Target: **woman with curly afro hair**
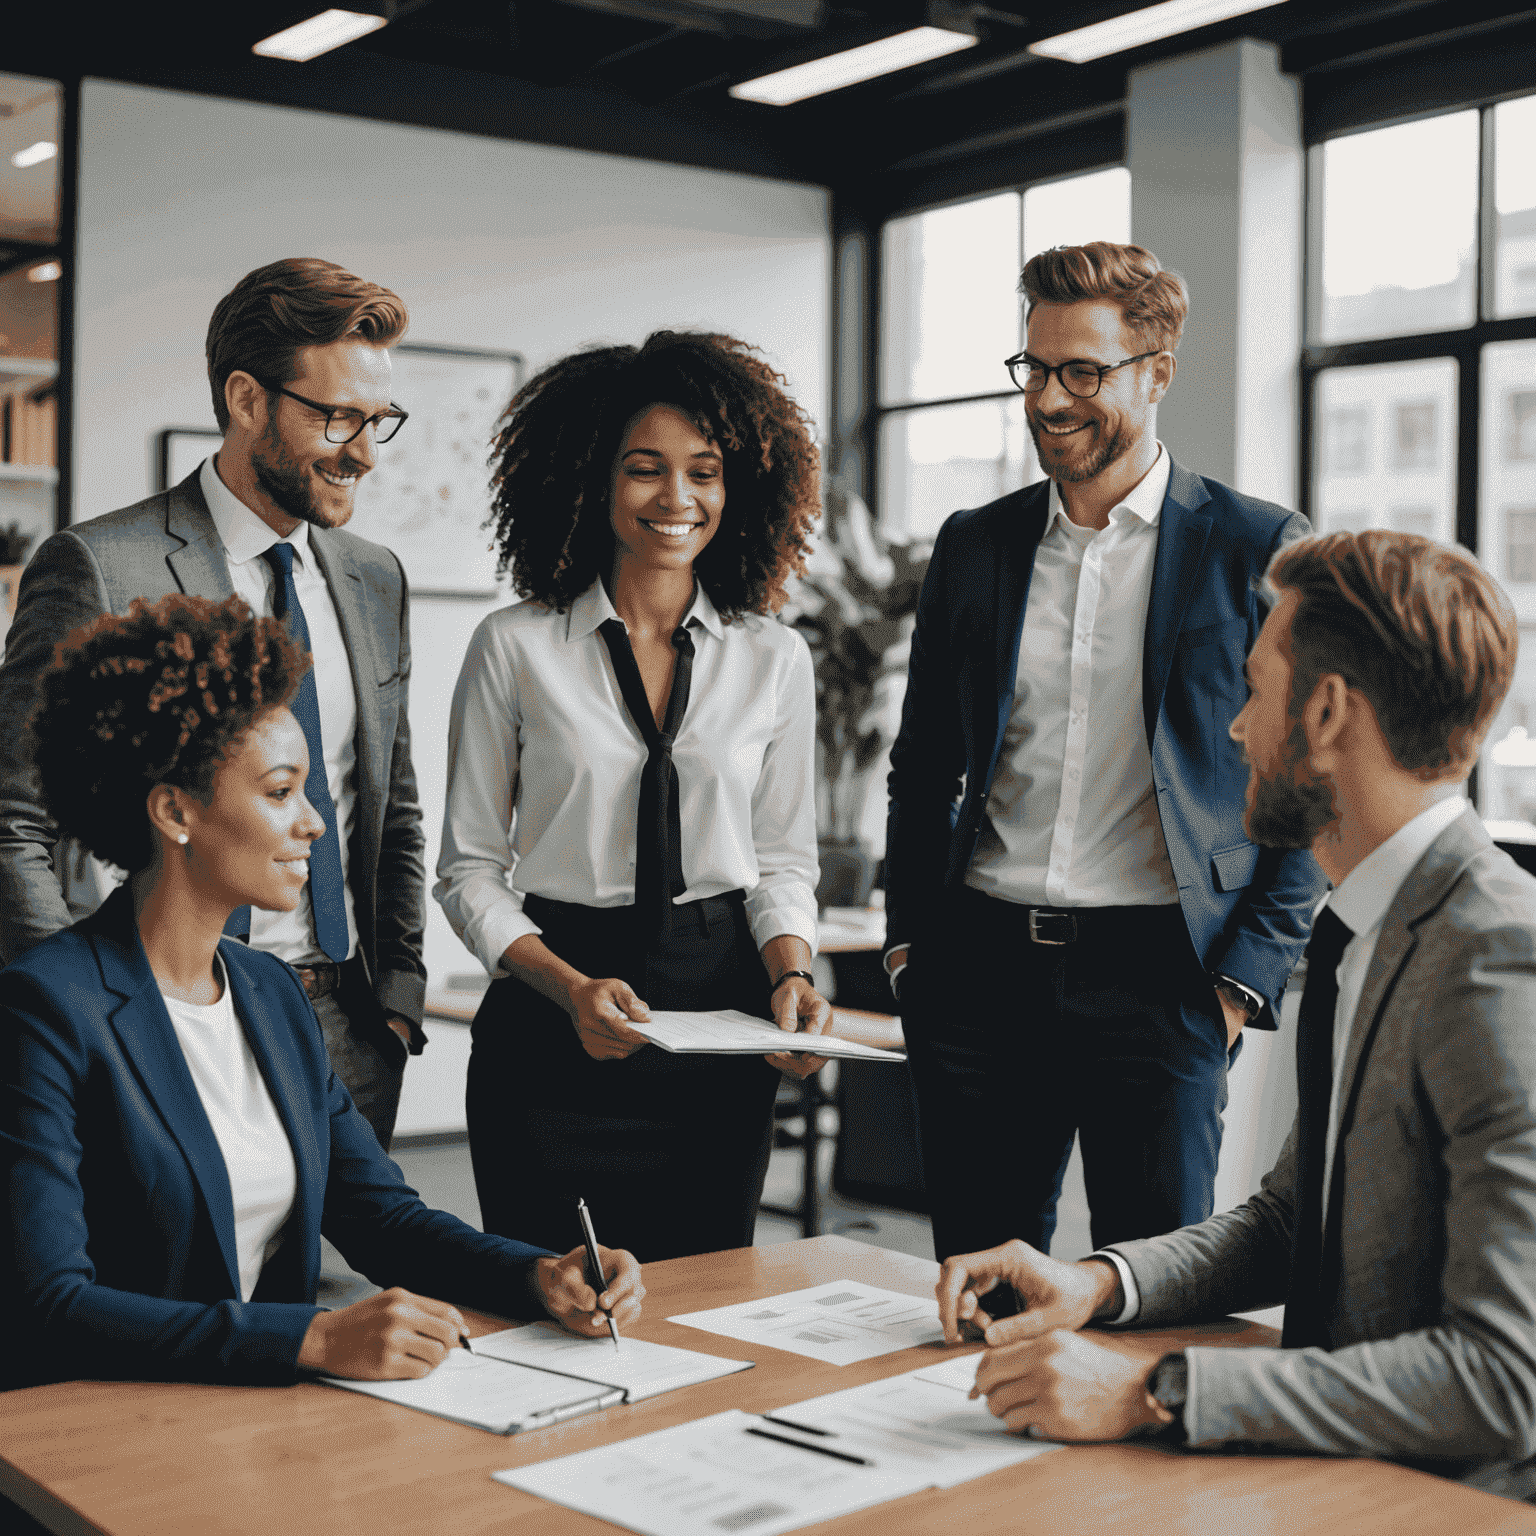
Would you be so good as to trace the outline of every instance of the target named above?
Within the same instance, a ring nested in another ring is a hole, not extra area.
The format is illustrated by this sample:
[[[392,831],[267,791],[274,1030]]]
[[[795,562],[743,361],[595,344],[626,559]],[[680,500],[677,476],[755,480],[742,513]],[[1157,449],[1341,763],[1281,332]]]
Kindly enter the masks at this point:
[[[494,445],[494,521],[502,565],[525,601],[490,615],[474,634],[452,704],[446,818],[435,893],[451,923],[494,980],[474,1021],[466,1110],[484,1228],[562,1240],[574,1232],[574,1197],[586,1198],[599,1231],[648,1260],[750,1245],[770,1147],[772,1106],[780,1071],[804,1077],[823,1063],[818,1056],[719,1057],[666,1054],[631,1026],[654,1010],[742,1010],[791,1031],[824,1032],[832,1013],[810,981],[817,872],[813,800],[814,683],[805,641],[776,618],[818,512],[818,457],[805,416],[751,347],[726,335],[657,331],[642,344],[580,351],[546,368],[511,400]]]
[[[305,733],[287,707],[309,662],[277,620],[255,618],[244,602],[176,595],[98,619],[61,642],[32,722],[34,755],[47,805],[63,831],[129,875],[94,914],[35,945],[0,974],[0,1154],[14,1238],[4,1291],[20,1321],[0,1372],[0,1388],[83,1376],[280,1384],[312,1371],[370,1380],[423,1377],[457,1345],[465,1320],[442,1294],[494,1311],[553,1316],[580,1335],[607,1328],[578,1250],[564,1257],[476,1230],[423,1204],[404,1182],[330,1067],[318,1022],[298,975],[281,960],[222,933],[234,908],[295,909],[324,823],[305,798]],[[389,1290],[336,1312],[315,1307],[322,1229],[356,1268]],[[608,1253],[614,1278],[602,1299],[632,1319],[639,1314],[639,1268],[629,1254]]]

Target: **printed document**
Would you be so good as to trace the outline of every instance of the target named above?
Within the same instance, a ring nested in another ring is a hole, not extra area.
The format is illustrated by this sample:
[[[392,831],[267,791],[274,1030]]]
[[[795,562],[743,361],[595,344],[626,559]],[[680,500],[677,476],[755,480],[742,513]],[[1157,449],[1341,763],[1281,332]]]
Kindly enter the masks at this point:
[[[628,1403],[752,1368],[753,1362],[726,1358],[623,1336],[617,1350],[607,1335],[591,1338],[576,1337],[551,1321],[508,1329],[473,1340],[475,1353],[623,1390]]]
[[[915,1346],[942,1343],[942,1331],[935,1297],[918,1298],[851,1281],[840,1281],[764,1299],[675,1316],[668,1320],[753,1344],[764,1345],[843,1366]]]
[[[629,1021],[632,1028],[663,1049],[675,1053],[730,1054],[768,1054],[788,1049],[831,1057],[890,1062],[904,1062],[906,1053],[825,1035],[802,1037],[778,1029],[774,1023],[734,1010],[710,1012],[654,1011],[646,1021]]]
[[[661,1431],[528,1466],[493,1473],[497,1481],[649,1536],[774,1536],[875,1505],[929,1486],[930,1478],[806,1448],[757,1416],[733,1410]]]
[[[544,1427],[581,1414],[621,1403],[624,1394],[618,1389],[467,1352],[455,1347],[431,1373],[417,1380],[365,1381],[321,1377],[331,1385],[370,1395],[465,1424],[505,1435]]]

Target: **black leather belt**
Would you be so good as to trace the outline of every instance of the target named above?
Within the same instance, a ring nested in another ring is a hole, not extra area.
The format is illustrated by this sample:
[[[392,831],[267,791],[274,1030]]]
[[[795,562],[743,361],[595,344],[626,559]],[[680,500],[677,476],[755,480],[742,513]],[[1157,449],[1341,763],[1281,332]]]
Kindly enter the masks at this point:
[[[311,1000],[322,998],[335,992],[340,987],[342,966],[334,962],[326,961],[296,968],[300,980]]]
[[[1124,906],[1065,909],[1038,907],[1025,908],[1028,936],[1033,943],[1057,946],[1071,944],[1091,937],[1104,938],[1129,933],[1146,934],[1149,924],[1155,924],[1163,914],[1176,919],[1181,911],[1176,905],[1165,906]]]

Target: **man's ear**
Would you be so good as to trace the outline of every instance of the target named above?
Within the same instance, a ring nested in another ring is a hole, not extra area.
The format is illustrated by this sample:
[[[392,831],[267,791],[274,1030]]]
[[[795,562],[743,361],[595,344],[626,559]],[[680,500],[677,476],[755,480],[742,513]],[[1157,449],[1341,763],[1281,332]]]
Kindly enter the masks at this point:
[[[268,401],[267,392],[252,375],[237,368],[229,374],[225,381],[224,396],[231,423],[254,435],[265,429],[267,419]]]
[[[1350,714],[1356,703],[1350,696],[1348,684],[1340,674],[1326,673],[1319,679],[1302,713],[1302,723],[1306,733],[1313,769],[1322,772],[1331,763],[1341,747],[1344,735],[1350,724]]]
[[[1151,403],[1157,403],[1165,396],[1177,372],[1177,359],[1171,351],[1163,351],[1153,360],[1152,383],[1150,397]]]

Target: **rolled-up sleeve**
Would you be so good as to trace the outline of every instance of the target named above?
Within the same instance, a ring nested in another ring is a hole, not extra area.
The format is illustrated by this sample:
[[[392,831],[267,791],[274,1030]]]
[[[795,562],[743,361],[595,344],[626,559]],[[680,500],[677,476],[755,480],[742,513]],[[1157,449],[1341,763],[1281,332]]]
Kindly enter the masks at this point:
[[[494,615],[479,625],[470,643],[451,704],[445,813],[434,895],[455,932],[493,978],[501,973],[500,960],[509,944],[542,930],[524,913],[522,896],[508,884],[516,859],[510,846],[519,776],[519,708],[515,667],[493,624]]]
[[[759,948],[777,935],[801,937],[815,952],[817,924],[815,889],[819,873],[816,845],[814,776],[815,724],[814,673],[809,649],[801,635],[792,631],[793,649],[780,686],[773,732],[764,754],[761,772],[752,799],[752,829],[760,880],[747,896],[746,909],[753,937]]]

